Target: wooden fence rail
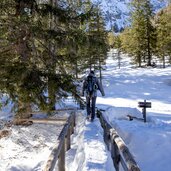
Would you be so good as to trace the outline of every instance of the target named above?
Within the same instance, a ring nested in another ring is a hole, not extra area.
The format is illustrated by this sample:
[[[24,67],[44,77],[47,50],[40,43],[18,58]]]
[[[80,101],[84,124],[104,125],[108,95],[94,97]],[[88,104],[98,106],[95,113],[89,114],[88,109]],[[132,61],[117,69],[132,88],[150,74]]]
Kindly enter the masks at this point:
[[[74,132],[75,122],[75,113],[73,112],[68,119],[62,130],[52,151],[49,157],[45,167],[43,171],[54,171],[56,170],[61,171],[65,171],[65,152],[70,149],[71,140],[70,139],[71,134]]]
[[[21,124],[26,122],[27,124],[27,122],[38,123],[52,124],[56,124],[60,125],[61,124],[62,125],[66,123],[67,119],[68,118],[59,118],[55,119],[51,118],[37,118],[39,119],[34,118],[31,118],[27,119],[14,119],[12,123],[16,125],[21,125]]]
[[[113,161],[116,171],[119,171],[120,169],[120,164],[121,164],[124,171],[140,171],[140,170],[139,166],[138,166],[128,148],[125,144],[121,137],[119,136],[117,132],[106,120],[103,116],[100,110],[97,110],[97,115],[99,118],[102,126],[104,130],[104,140],[108,148],[108,150],[110,150]]]

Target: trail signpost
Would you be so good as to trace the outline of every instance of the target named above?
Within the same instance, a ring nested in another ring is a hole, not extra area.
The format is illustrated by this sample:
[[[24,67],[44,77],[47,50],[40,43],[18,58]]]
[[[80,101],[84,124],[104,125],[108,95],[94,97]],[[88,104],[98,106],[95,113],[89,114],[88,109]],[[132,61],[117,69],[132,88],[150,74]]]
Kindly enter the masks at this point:
[[[131,122],[134,118],[135,119],[142,121],[142,119],[145,123],[146,121],[146,108],[151,108],[151,102],[147,102],[145,99],[143,102],[138,102],[138,107],[142,108],[142,110],[143,118],[135,117],[137,116],[127,115],[127,116]]]
[[[145,99],[144,102],[138,102],[138,107],[142,108],[142,111],[144,122],[146,122],[146,108],[151,108],[151,102],[147,102]]]

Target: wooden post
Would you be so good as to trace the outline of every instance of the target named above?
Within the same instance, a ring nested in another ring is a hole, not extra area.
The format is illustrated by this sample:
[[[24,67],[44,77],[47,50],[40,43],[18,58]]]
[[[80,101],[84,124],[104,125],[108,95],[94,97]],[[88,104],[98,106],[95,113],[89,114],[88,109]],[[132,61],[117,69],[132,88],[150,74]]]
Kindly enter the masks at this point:
[[[71,125],[69,125],[68,131],[66,136],[65,137],[65,151],[69,150],[70,149],[71,141],[70,143],[71,130]],[[71,123],[70,122],[70,124],[71,124]]]
[[[71,124],[71,134],[75,133],[74,132],[74,128],[76,123],[75,122],[75,115],[73,118],[73,122]]]
[[[112,156],[114,166],[116,171],[119,171],[119,158],[118,149],[116,144],[112,138],[111,140],[111,158]]]
[[[54,147],[53,148],[48,160],[45,167],[43,171],[54,171],[54,169],[57,169],[56,167],[58,167],[58,169],[60,171],[65,171],[65,150],[66,152],[69,148],[70,149],[71,142],[70,141],[70,136],[73,129],[74,131],[75,114],[76,113],[72,113],[70,117],[68,118],[67,122],[64,126],[62,130]],[[57,161],[58,159],[58,163]]]
[[[146,121],[146,110],[145,106],[142,110],[144,121],[145,123]]]
[[[142,108],[142,111],[144,122],[146,122],[146,108],[151,108],[151,102],[146,102],[146,100],[143,101],[145,102],[141,102],[137,103],[140,104],[138,106]]]
[[[120,155],[119,150],[117,145],[115,141],[115,138],[120,136],[117,136],[119,135],[113,134],[111,131],[111,154],[115,168],[116,171],[119,171]]]
[[[146,122],[146,107],[144,106],[143,110],[143,114],[144,122]],[[146,104],[146,100],[144,100],[144,104]]]
[[[74,111],[73,116],[73,128],[72,133],[74,133],[74,128],[76,125],[76,115]]]
[[[114,144],[113,142],[114,146],[114,162],[115,170],[118,171],[119,171],[119,170],[120,156],[118,148],[115,142]]]
[[[109,133],[110,135],[109,131],[109,127],[108,129],[107,125],[105,125],[104,134],[104,139],[107,146],[108,151],[109,150],[110,144],[109,139],[110,141],[110,137]]]
[[[61,171],[65,171],[65,144],[63,144],[61,150],[58,160],[58,170]]]

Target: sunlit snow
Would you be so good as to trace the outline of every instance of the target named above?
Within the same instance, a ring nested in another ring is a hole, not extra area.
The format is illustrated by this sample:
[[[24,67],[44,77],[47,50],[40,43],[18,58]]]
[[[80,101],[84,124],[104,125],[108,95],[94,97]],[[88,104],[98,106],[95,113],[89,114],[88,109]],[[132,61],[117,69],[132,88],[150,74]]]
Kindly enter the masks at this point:
[[[119,69],[114,50],[108,53],[108,58],[106,62],[105,70],[102,72],[103,76],[103,83],[106,96],[102,98],[100,93],[98,94],[97,103],[97,107],[104,110],[103,114],[110,123],[114,126],[129,148],[139,166],[142,171],[171,171],[171,104],[171,97],[170,93],[171,89],[171,66],[164,69],[159,67],[157,68],[136,68],[130,64],[130,58],[123,54],[122,53],[121,68]],[[5,171],[20,171],[18,170],[29,171],[33,170],[35,171],[42,170],[53,146],[56,139],[62,127],[55,125],[48,125],[44,126],[39,124],[35,124],[29,127],[21,127],[14,126],[10,128],[11,132],[10,136],[5,138],[0,138],[0,170]],[[72,136],[71,149],[67,152],[66,159],[66,171],[114,171],[112,160],[103,139],[103,130],[100,125],[99,121],[97,117],[93,123],[86,121],[86,111],[77,111],[77,120],[74,134]],[[142,109],[138,107],[138,102],[146,100],[152,103],[152,108],[147,108],[147,122],[145,123],[142,121],[134,119],[131,121],[127,118],[127,114],[142,118],[142,113]],[[12,117],[8,110],[0,112],[0,119],[1,130],[3,127],[3,121]]]

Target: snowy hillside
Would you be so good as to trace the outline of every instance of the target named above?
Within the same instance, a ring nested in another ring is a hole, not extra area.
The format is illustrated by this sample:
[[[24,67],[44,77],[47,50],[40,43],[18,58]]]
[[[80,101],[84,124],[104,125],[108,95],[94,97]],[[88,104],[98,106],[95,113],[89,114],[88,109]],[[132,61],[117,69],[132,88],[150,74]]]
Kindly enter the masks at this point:
[[[129,7],[129,3],[132,1],[130,0],[91,0],[95,3],[99,4],[99,5],[102,10],[104,15],[107,22],[107,28],[110,29],[111,29],[111,26],[113,26],[115,30],[120,30],[129,24],[128,20],[130,13],[129,15],[130,10]],[[152,3],[154,7],[154,10],[157,11],[162,8],[166,6],[168,2],[168,0],[151,0]]]

